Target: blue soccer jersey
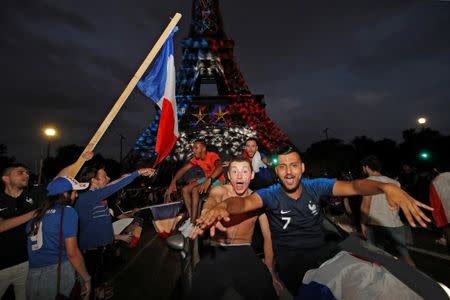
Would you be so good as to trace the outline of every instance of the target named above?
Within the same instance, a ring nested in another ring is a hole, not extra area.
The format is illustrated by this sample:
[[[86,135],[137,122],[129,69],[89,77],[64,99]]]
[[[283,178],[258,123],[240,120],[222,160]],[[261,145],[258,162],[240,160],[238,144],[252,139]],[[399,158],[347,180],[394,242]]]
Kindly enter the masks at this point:
[[[287,195],[280,184],[275,184],[267,188],[255,191],[262,199],[269,221],[274,249],[281,248],[297,249],[300,248],[311,248],[318,247],[324,244],[324,233],[322,227],[323,217],[321,211],[321,198],[332,195],[333,187],[336,180],[322,178],[320,179],[304,179],[301,181],[302,189],[301,195],[299,199],[293,199]]]
[[[32,236],[28,236],[28,242],[27,244],[30,268],[37,268],[58,264],[59,248],[59,237],[62,206],[58,204],[56,204],[46,212],[41,221],[39,227],[37,234]],[[78,225],[78,216],[75,210],[69,206],[65,206],[62,228],[61,252],[61,261],[63,262],[67,260],[65,243],[65,239],[71,237],[77,237]],[[27,231],[29,233],[31,221],[27,225]]]

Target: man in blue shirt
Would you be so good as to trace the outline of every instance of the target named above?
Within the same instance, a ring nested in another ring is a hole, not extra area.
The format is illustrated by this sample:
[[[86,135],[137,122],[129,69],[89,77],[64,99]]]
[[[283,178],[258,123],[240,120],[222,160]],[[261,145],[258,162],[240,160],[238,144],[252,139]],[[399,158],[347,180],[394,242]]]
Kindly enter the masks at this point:
[[[325,260],[334,254],[334,248],[329,249],[325,242],[322,226],[323,219],[320,199],[324,196],[332,196],[371,195],[385,192],[388,202],[393,206],[398,205],[404,212],[411,226],[415,227],[414,219],[424,227],[426,226],[424,221],[431,222],[419,208],[433,209],[419,202],[395,185],[370,180],[338,181],[327,179],[302,179],[305,168],[299,152],[289,146],[279,151],[278,158],[279,162],[275,169],[280,182],[244,198],[232,197],[220,203],[197,220],[197,224],[203,229],[211,226],[211,235],[215,234],[215,228],[223,231],[227,229],[219,222],[230,221],[230,215],[236,215],[264,207],[269,220],[275,257],[275,269],[286,286],[292,293],[296,295],[304,274],[309,269],[318,267]]]
[[[132,182],[139,176],[152,176],[156,170],[149,168],[143,168],[124,176],[112,182],[111,181],[103,167],[87,169],[81,177],[82,181],[91,183],[88,191],[80,193],[75,205],[79,218],[79,244],[80,248],[84,253],[87,267],[89,272],[93,277],[93,287],[98,286],[103,280],[104,265],[103,264],[105,251],[108,252],[113,242],[114,235],[112,225],[111,216],[106,198],[107,198]]]

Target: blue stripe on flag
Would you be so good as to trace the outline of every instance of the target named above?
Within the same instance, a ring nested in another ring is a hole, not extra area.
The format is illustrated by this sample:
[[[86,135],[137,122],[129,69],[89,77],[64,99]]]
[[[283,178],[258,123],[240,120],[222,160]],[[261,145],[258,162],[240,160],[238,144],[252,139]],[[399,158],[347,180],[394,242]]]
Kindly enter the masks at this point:
[[[153,220],[162,220],[176,217],[180,210],[182,206],[181,202],[172,202],[174,203],[170,203],[162,205],[157,205],[150,207],[153,216]]]
[[[170,55],[173,55],[173,35],[178,29],[178,27],[175,27],[167,39],[163,46],[150,71],[144,79],[138,82],[137,86],[141,92],[151,99],[156,103],[158,103],[164,94],[165,87],[167,75],[167,62]]]

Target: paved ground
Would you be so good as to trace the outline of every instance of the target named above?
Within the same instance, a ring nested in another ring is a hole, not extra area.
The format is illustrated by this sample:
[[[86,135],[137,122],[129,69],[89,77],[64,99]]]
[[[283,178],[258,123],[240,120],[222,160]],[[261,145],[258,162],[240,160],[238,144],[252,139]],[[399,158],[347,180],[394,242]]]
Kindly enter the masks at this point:
[[[418,228],[412,230],[413,244],[408,246],[411,255],[417,266],[417,268],[434,279],[450,287],[450,254],[446,247],[435,243],[435,240],[440,237],[440,233],[435,230]]]
[[[138,246],[134,249],[125,250],[123,254],[128,260],[113,273],[111,281],[114,286],[115,295],[113,299],[176,299],[180,290],[177,286],[180,275],[181,265],[181,257],[178,252],[168,249],[166,242],[157,235],[151,223],[144,224],[144,229],[140,240]]]

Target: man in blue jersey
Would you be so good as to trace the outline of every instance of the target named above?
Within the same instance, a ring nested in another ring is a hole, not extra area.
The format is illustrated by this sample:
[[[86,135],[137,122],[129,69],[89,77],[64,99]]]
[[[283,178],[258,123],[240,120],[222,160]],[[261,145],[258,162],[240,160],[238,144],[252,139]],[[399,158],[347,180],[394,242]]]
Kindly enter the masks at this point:
[[[393,206],[398,205],[404,212],[406,217],[411,225],[415,226],[414,219],[424,227],[426,226],[424,221],[430,222],[429,218],[418,208],[432,209],[409,196],[408,194],[395,185],[370,180],[340,181],[325,178],[308,180],[302,178],[305,168],[298,151],[290,147],[286,147],[278,152],[278,164],[275,169],[280,183],[275,184],[267,188],[259,190],[243,199],[239,197],[232,197],[220,203],[197,220],[197,224],[203,229],[211,226],[211,235],[215,234],[215,228],[223,231],[227,229],[220,223],[230,221],[230,215],[236,215],[264,207],[268,216],[274,251],[275,269],[286,286],[292,294],[296,295],[304,274],[309,269],[316,268],[335,253],[335,248],[326,244],[322,227],[323,217],[321,209],[321,200],[326,196],[370,195],[384,193],[389,203]]]
[[[110,252],[114,237],[110,212],[106,198],[107,198],[132,182],[139,176],[152,176],[156,170],[149,168],[142,168],[129,174],[127,174],[116,180],[111,183],[104,167],[87,169],[81,176],[82,181],[91,183],[88,191],[80,193],[75,205],[79,218],[79,247],[84,253],[87,268],[89,272],[93,277],[93,287],[98,286],[103,280],[105,253]]]

